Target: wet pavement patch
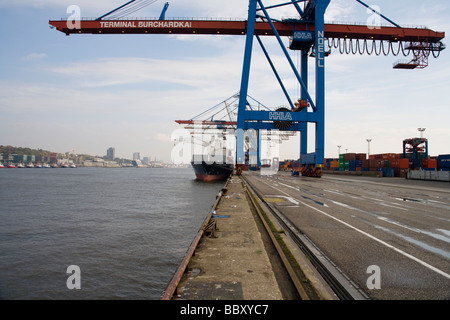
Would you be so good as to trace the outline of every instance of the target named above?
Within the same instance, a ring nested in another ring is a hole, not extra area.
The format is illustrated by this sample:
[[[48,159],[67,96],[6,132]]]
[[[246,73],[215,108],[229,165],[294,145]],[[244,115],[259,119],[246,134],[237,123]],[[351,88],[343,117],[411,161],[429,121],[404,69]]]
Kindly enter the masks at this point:
[[[183,299],[190,300],[207,300],[213,298],[221,300],[240,300],[244,299],[243,294],[242,286],[241,282],[229,281],[216,282],[202,281],[189,281],[183,291]]]

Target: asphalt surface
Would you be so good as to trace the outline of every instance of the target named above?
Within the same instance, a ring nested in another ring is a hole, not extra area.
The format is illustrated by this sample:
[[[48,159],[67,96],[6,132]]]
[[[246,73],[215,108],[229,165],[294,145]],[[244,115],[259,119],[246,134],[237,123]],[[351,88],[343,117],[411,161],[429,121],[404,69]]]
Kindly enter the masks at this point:
[[[178,293],[176,299],[187,300],[282,300],[283,296],[278,284],[277,279],[251,209],[247,200],[240,176],[233,176],[228,185],[226,194],[221,198],[214,215],[218,228],[212,237],[203,237],[195,250],[195,254],[190,260],[187,271],[178,285]]]
[[[322,250],[326,256],[334,262],[339,269],[365,292],[371,299],[396,300],[428,299],[435,300],[450,299],[450,182],[408,180],[400,178],[381,178],[325,175],[320,179],[314,178],[291,176],[289,172],[279,172],[275,175],[250,172],[244,172],[245,178],[267,203],[279,210]]]

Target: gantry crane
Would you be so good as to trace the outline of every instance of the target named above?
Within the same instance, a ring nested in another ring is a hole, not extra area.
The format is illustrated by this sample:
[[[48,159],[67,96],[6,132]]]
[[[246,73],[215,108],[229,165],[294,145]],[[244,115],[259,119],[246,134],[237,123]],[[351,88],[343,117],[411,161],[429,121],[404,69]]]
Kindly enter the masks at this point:
[[[401,61],[394,64],[395,69],[410,69],[427,67],[430,54],[436,58],[445,47],[442,41],[445,36],[445,32],[438,32],[425,28],[408,28],[402,27],[359,0],[355,0],[370,9],[393,26],[370,28],[365,25],[341,24],[325,24],[324,16],[331,0],[293,0],[267,6],[263,5],[263,0],[249,0],[248,20],[224,20],[166,19],[167,2],[159,19],[134,20],[122,17],[156,0],[133,0],[94,20],[65,21],[49,21],[51,26],[66,34],[182,34],[241,35],[246,37],[237,120],[236,145],[236,164],[238,168],[245,161],[244,140],[244,132],[249,129],[266,130],[301,131],[300,159],[302,166],[302,175],[321,177],[324,160],[325,126],[325,58],[332,48],[339,49],[339,53],[354,54],[398,55],[413,56],[410,61]],[[271,111],[247,109],[247,101],[252,52],[254,38],[259,43],[277,79],[289,105],[287,108],[280,108]],[[301,87],[301,97],[295,100],[290,97],[262,41],[263,36],[275,36]],[[272,9],[291,6],[293,11],[298,17],[280,20],[271,18],[268,12]],[[308,58],[311,56],[315,58],[315,98],[311,97],[308,88]],[[290,37],[289,49],[301,51],[301,69],[297,70],[281,37]],[[308,123],[315,123],[315,152],[308,154]]]
[[[424,158],[424,159],[428,159],[428,139],[424,138],[409,138],[411,139],[407,139],[403,140],[403,158],[409,158],[414,161],[414,160],[418,160]],[[419,154],[423,154],[420,157]]]
[[[204,111],[188,120],[174,120],[177,124],[184,125],[185,132],[190,134],[193,145],[200,145],[204,147],[211,143],[221,140],[226,140],[236,135],[237,125],[238,102],[240,97],[238,92],[218,104]],[[251,165],[262,166],[261,153],[261,142],[264,141],[276,143],[281,143],[282,140],[288,140],[290,136],[294,136],[296,132],[291,132],[271,131],[269,130],[265,132],[255,132],[247,131],[245,139],[245,163],[247,169]],[[270,109],[249,95],[247,98],[248,103],[247,108],[253,110]],[[228,143],[227,146],[234,150],[235,148],[234,143]],[[251,156],[257,161],[249,161]]]

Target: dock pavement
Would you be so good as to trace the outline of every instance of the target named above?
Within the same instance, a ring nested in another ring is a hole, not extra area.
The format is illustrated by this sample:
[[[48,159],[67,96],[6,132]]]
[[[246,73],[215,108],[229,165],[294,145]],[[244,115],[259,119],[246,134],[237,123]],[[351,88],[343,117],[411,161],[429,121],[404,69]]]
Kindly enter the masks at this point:
[[[178,285],[173,299],[188,300],[282,300],[283,296],[278,283],[260,232],[257,225],[246,196],[245,188],[240,176],[233,175],[228,182],[227,190],[215,209],[214,216],[216,223],[216,230],[212,236],[203,236],[190,260],[186,270]]]

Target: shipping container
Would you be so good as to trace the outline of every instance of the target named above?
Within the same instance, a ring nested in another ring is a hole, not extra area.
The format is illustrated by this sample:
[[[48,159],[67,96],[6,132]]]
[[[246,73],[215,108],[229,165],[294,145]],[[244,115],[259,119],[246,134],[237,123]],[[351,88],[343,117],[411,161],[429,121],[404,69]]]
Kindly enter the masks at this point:
[[[360,171],[360,170],[362,167],[362,160],[353,160],[349,161],[349,170],[352,171]]]
[[[405,178],[407,174],[407,172],[410,170],[407,168],[393,168],[394,170],[394,176],[397,177]],[[407,160],[406,158],[405,160]]]
[[[425,168],[437,169],[437,160],[435,159],[423,159],[422,162],[422,166],[425,170]]]
[[[409,168],[409,160],[407,159],[394,159],[390,161],[390,167],[393,168]]]
[[[344,161],[356,160],[356,153],[347,153],[345,154],[344,155]]]
[[[445,154],[447,155],[439,155],[437,158],[437,165],[439,170],[445,170],[450,169],[450,154]]]
[[[380,159],[368,159],[367,162],[367,167],[379,168],[384,167],[385,163],[384,164],[384,160]]]
[[[373,159],[388,160],[400,159],[402,154],[394,153],[385,153],[383,154],[375,154],[369,155],[369,159]]]
[[[302,165],[305,164],[315,164],[316,162],[316,153],[314,152],[315,153],[302,154],[300,158],[300,161]]]
[[[401,158],[400,157],[400,155],[395,153],[387,153],[382,155],[383,159],[388,160],[392,160]]]
[[[302,165],[300,165],[300,161],[298,160],[296,161],[292,161],[291,163],[291,167],[294,168],[298,168]]]
[[[411,160],[410,161],[410,168],[415,168],[413,169],[421,168],[422,166],[422,160],[420,159],[413,159]]]
[[[347,153],[345,154],[341,154],[340,156],[340,160],[346,160],[350,161],[359,160],[365,160],[366,158],[366,154],[364,153]]]
[[[333,161],[330,161],[328,164],[328,170],[334,170],[339,169],[340,165],[339,166],[339,161],[335,161],[337,160]]]
[[[362,167],[362,160],[354,160],[353,162],[352,160],[350,164],[355,166],[358,167]]]
[[[381,168],[382,176],[385,177],[394,177],[394,170],[395,169],[391,168],[383,167],[385,168]]]
[[[361,161],[366,159],[367,157],[366,153],[360,153],[356,154],[356,160],[361,160]]]

